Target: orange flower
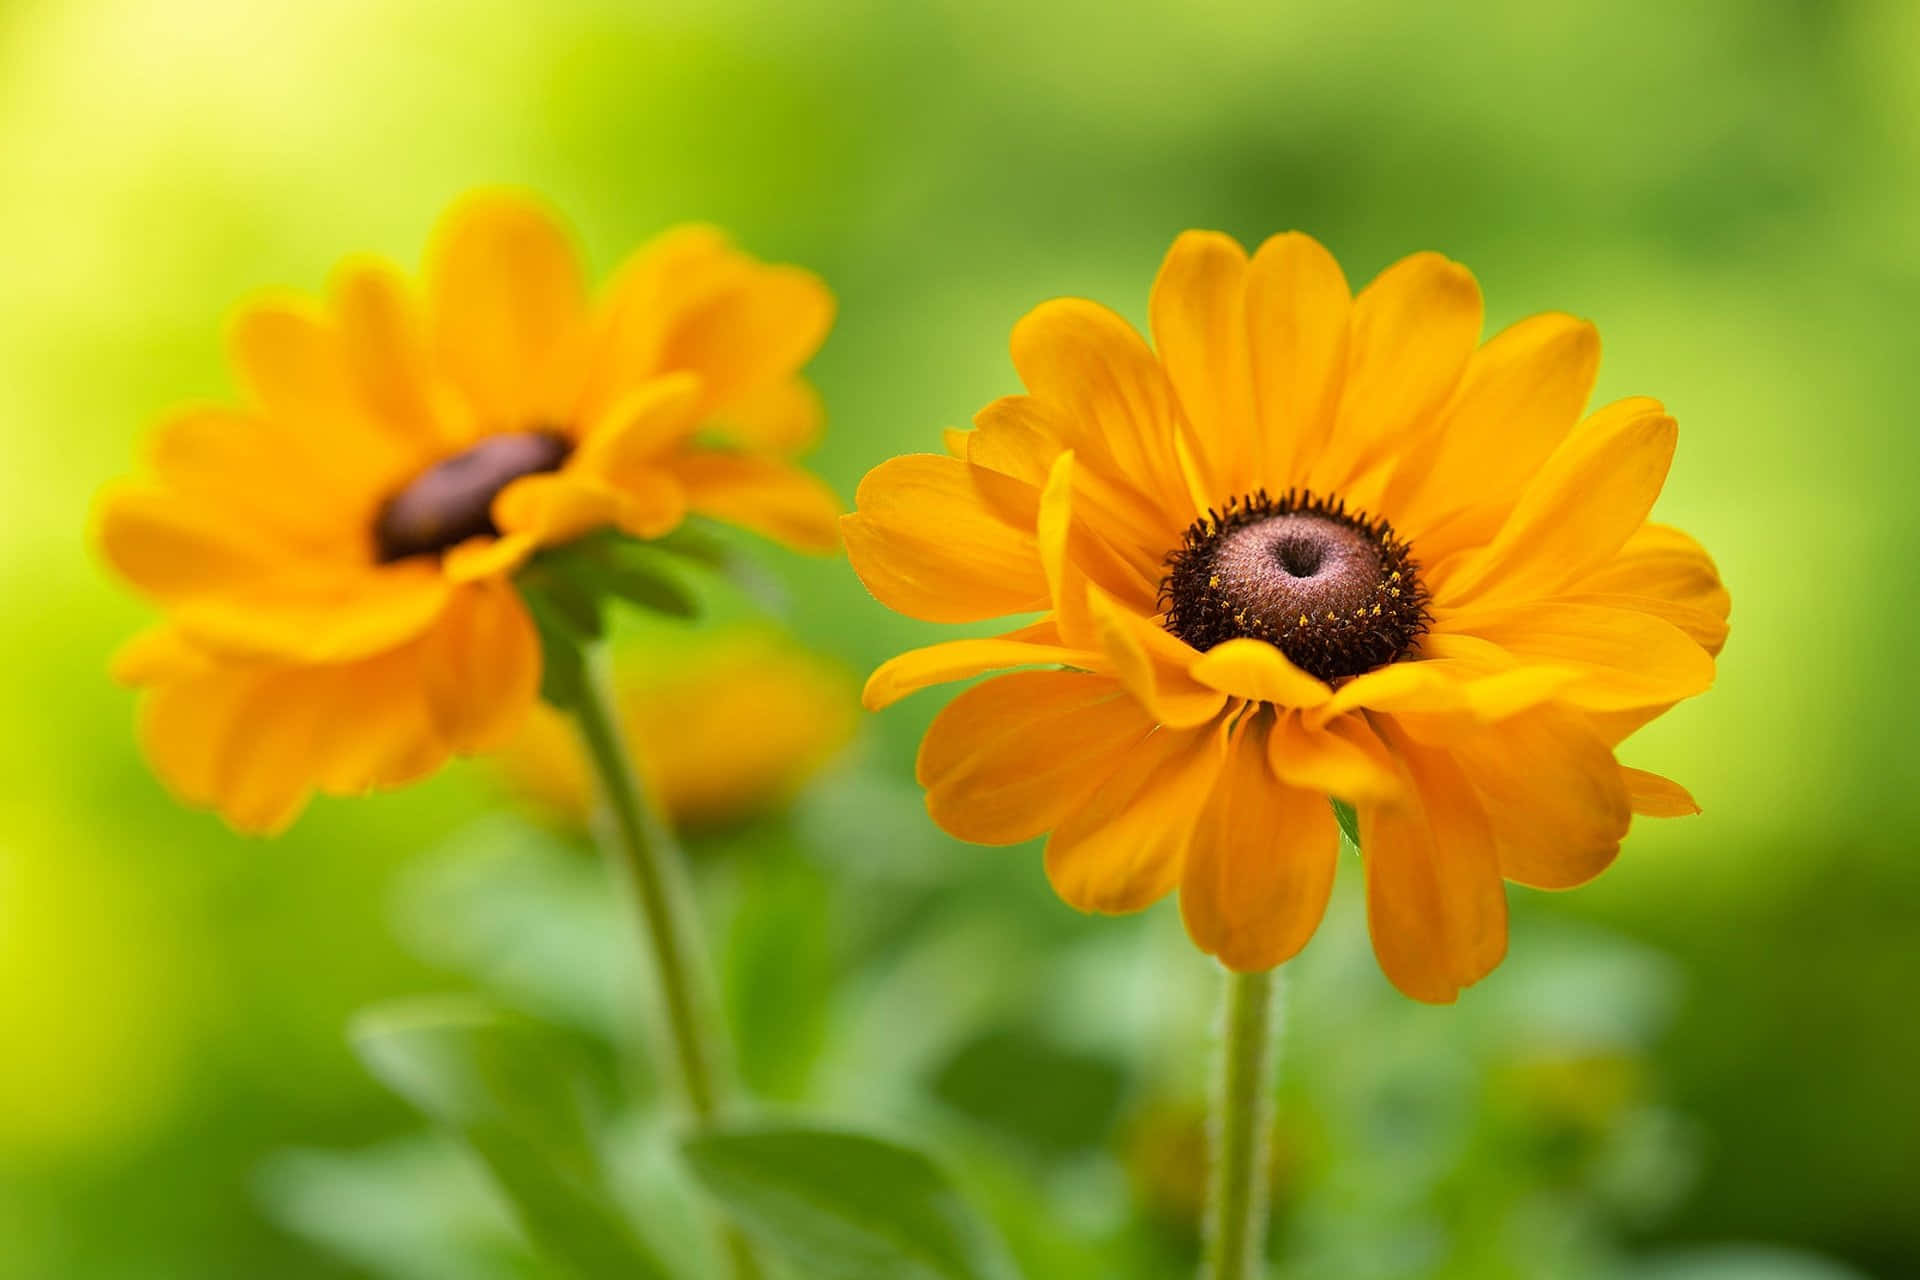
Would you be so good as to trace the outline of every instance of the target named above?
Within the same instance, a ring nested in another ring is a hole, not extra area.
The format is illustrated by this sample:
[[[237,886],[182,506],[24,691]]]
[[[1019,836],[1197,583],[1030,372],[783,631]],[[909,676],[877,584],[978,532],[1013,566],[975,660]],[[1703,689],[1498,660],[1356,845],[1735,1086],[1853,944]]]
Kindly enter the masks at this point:
[[[694,512],[734,522],[810,551],[837,546],[832,494],[788,460],[819,428],[819,400],[797,374],[831,325],[832,297],[811,273],[753,261],[708,227],[674,229],[634,255],[596,303],[566,232],[544,209],[516,195],[483,192],[457,203],[433,238],[420,297],[389,264],[354,259],[337,270],[323,303],[277,298],[248,307],[233,328],[233,358],[248,392],[246,407],[193,409],[164,422],[150,446],[147,477],[109,490],[98,507],[98,539],[108,562],[166,614],[116,659],[116,675],[144,689],[139,736],[158,774],[188,802],[216,807],[241,830],[274,832],[295,818],[312,789],[339,795],[403,783],[436,770],[452,753],[485,750],[512,738],[538,694],[541,648],[511,575],[538,551],[604,528],[655,539]]]
[[[1022,666],[961,693],[932,723],[917,764],[934,820],[961,839],[1006,845],[1049,833],[1045,867],[1059,895],[1083,911],[1138,911],[1177,887],[1190,937],[1233,970],[1263,970],[1294,956],[1319,925],[1340,843],[1330,796],[1356,809],[1374,948],[1387,975],[1409,996],[1448,1002],[1500,962],[1507,946],[1505,880],[1554,890],[1583,883],[1612,862],[1632,815],[1696,812],[1679,785],[1615,763],[1614,747],[1635,728],[1710,685],[1730,603],[1710,559],[1686,534],[1646,521],[1675,447],[1676,425],[1655,400],[1625,399],[1581,419],[1598,362],[1593,326],[1559,313],[1525,319],[1481,345],[1481,292],[1465,268],[1430,253],[1396,263],[1355,297],[1328,251],[1303,234],[1273,237],[1251,259],[1227,236],[1193,231],[1172,246],[1150,298],[1156,352],[1111,311],[1079,299],[1046,303],[1015,326],[1011,352],[1028,394],[995,401],[948,441],[950,455],[897,457],[869,473],[843,526],[854,567],[881,602],[916,618],[953,624],[1027,613],[1040,618],[995,638],[958,640],[898,656],[873,674],[865,698],[875,709],[926,685]]]

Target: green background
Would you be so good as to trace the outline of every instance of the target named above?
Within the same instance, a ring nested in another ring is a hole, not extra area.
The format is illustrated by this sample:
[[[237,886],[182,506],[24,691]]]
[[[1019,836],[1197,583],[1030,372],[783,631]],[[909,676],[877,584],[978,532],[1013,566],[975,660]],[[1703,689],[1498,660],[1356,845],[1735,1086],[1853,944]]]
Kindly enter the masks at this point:
[[[12,1278],[432,1275],[394,1251],[409,1228],[348,1211],[382,1185],[448,1187],[436,1213],[472,1192],[353,1058],[342,1025],[371,1000],[501,982],[460,917],[457,852],[498,799],[472,769],[370,801],[318,803],[285,839],[249,842],[170,802],[133,751],[130,696],[105,680],[105,656],[144,616],[85,546],[88,505],[160,410],[228,393],[220,333],[234,303],[260,285],[317,286],[340,255],[371,248],[412,264],[445,203],[481,182],[533,186],[574,220],[596,272],[673,220],[717,220],[761,256],[811,265],[839,294],[842,318],[814,369],[832,418],[815,464],[843,495],[883,456],[923,448],[1015,383],[1004,349],[1011,322],[1046,296],[1091,295],[1139,321],[1157,259],[1181,228],[1315,233],[1359,282],[1407,251],[1439,248],[1478,273],[1494,327],[1546,308],[1593,317],[1606,344],[1598,396],[1657,395],[1683,426],[1661,514],[1715,551],[1735,601],[1718,687],[1629,742],[1623,758],[1685,781],[1705,815],[1638,827],[1611,873],[1570,897],[1515,891],[1516,943],[1508,963],[1453,1011],[1408,1006],[1370,969],[1349,877],[1294,986],[1277,1210],[1282,1275],[1775,1274],[1833,1275],[1784,1251],[1825,1255],[1869,1276],[1920,1275],[1915,1143],[1920,1134],[1920,753],[1913,748],[1920,215],[1920,8],[1909,3],[1251,4],[606,4],[13,0],[0,5],[0,577],[0,1272]],[[702,885],[756,1085],[942,1148],[1036,1275],[1183,1274],[1191,1108],[1202,1082],[1210,977],[1165,905],[1138,922],[1081,921],[1047,895],[1035,850],[968,850],[929,831],[908,782],[913,743],[942,696],[926,693],[868,723],[852,756],[789,816],[722,841]],[[767,551],[795,634],[858,672],[934,632],[873,604],[846,568]],[[535,1012],[596,1005],[594,955],[571,954],[508,993]],[[541,884],[566,899],[571,854],[540,848]],[[756,998],[755,973],[786,977],[792,990]]]

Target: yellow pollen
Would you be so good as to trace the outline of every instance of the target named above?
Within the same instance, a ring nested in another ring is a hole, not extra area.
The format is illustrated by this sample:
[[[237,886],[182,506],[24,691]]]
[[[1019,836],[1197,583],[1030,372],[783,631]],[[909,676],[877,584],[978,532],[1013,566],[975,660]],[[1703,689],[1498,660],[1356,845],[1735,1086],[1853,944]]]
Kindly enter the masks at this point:
[[[1305,614],[1300,614],[1297,625],[1301,627],[1308,626],[1309,621]]]

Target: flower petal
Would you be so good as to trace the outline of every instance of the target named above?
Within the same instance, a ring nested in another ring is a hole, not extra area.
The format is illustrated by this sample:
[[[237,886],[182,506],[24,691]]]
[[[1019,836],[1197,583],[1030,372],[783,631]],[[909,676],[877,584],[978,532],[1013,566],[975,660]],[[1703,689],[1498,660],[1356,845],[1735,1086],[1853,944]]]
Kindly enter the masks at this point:
[[[1440,416],[1439,427],[1401,460],[1382,504],[1405,534],[1416,535],[1439,517],[1486,502],[1511,503],[1578,420],[1592,389],[1600,354],[1598,331],[1589,323],[1561,313],[1545,313],[1515,323],[1480,347],[1468,362],[1455,396]]]
[[[909,651],[886,661],[870,675],[862,695],[863,705],[876,712],[919,690],[935,684],[970,678],[986,672],[1015,666],[1048,665],[1086,667],[1090,656],[1084,652],[1058,645],[1005,636],[954,640]]]
[[[1501,874],[1509,880],[1540,889],[1569,889],[1593,879],[1614,860],[1630,819],[1628,795],[1611,750],[1581,713],[1556,704],[1529,710],[1450,745],[1455,759],[1477,790],[1494,830]]]
[[[728,405],[752,405],[759,396],[786,383],[818,351],[832,325],[835,309],[833,296],[819,276],[798,267],[752,264],[727,286],[675,313],[662,337],[658,359],[660,370],[689,370],[700,375],[711,409],[726,417]]]
[[[334,272],[330,292],[338,327],[341,358],[358,402],[376,419],[402,437],[415,439],[423,449],[435,453],[455,452],[472,443],[478,432],[469,407],[440,381],[433,364],[424,315],[397,269],[380,259],[352,259]]]
[[[1447,628],[1492,641],[1528,667],[1558,668],[1576,677],[1555,695],[1590,711],[1617,711],[1670,703],[1704,692],[1714,680],[1714,659],[1677,627],[1647,613],[1606,606],[1551,600],[1470,611],[1447,621]]]
[[[1070,556],[1073,522],[1071,507],[1074,477],[1074,456],[1069,450],[1054,460],[1040,498],[1037,514],[1036,541],[1053,606],[1053,619],[1063,641],[1079,649],[1091,649],[1097,644],[1087,600],[1088,586],[1086,576]]]
[[[1016,325],[1011,339],[1014,366],[1033,396],[1047,406],[1063,434],[1061,443],[1075,450],[1086,465],[1143,492],[1179,526],[1190,522],[1196,509],[1174,444],[1181,423],[1171,387],[1151,350],[1124,320],[1100,305],[1079,299],[1056,299],[1033,310]]]
[[[1247,271],[1245,308],[1256,402],[1255,421],[1263,441],[1261,455],[1268,485],[1281,488],[1304,482],[1310,463],[1319,456],[1331,431],[1347,355],[1352,301],[1346,278],[1332,255],[1309,235],[1291,232],[1269,238],[1255,254]]]
[[[1504,956],[1507,942],[1507,906],[1490,822],[1466,779],[1444,753],[1421,748],[1396,734],[1389,740],[1406,769],[1410,788],[1407,802],[1368,806],[1360,811],[1361,846],[1366,878],[1369,928],[1377,958],[1389,979],[1407,996],[1430,1003],[1451,1003],[1462,989],[1487,975]]]
[[[1197,654],[1153,620],[1141,616],[1095,587],[1088,594],[1096,635],[1108,667],[1118,680],[1160,723],[1180,729],[1202,724],[1218,715],[1227,702],[1227,694],[1197,682],[1187,670]]]
[[[1063,900],[1081,911],[1119,913],[1141,910],[1175,887],[1197,817],[1219,775],[1226,747],[1227,725],[1224,720],[1212,726],[1184,731],[1158,727],[1122,758],[1117,768],[1073,813],[1057,824],[1044,852],[1049,882]]]
[[[1147,736],[1154,726],[1112,681],[1078,672],[1020,672],[991,679],[961,693],[936,716],[921,745],[916,768],[917,778],[926,789],[928,812],[946,832],[975,843],[1001,845],[1022,842],[1054,828],[1079,806]]]
[[[465,391],[487,430],[516,430],[571,420],[579,397],[588,309],[586,285],[572,241],[554,216],[539,204],[515,192],[491,191],[467,195],[445,215],[430,244],[426,271],[431,333],[441,367]]]
[[[1715,657],[1724,645],[1731,600],[1712,559],[1700,544],[1681,530],[1650,522],[1638,528],[1614,558],[1572,586],[1573,598],[1639,609],[1673,622]]]
[[[831,553],[840,547],[841,502],[820,478],[796,465],[773,456],[699,451],[680,455],[667,468],[684,489],[689,510],[745,528],[797,550],[813,553]]]
[[[925,454],[894,457],[870,471],[858,488],[855,513],[842,519],[841,527],[854,571],[881,602],[909,616],[932,622],[963,622],[1047,609],[1050,599],[1033,532],[1037,516],[1037,497],[1032,488],[1003,475],[953,458]],[[1025,500],[1024,514],[1003,515],[1004,506]]]
[[[1399,798],[1404,788],[1400,771],[1367,720],[1361,715],[1341,715],[1322,725],[1309,724],[1298,712],[1279,715],[1268,737],[1269,765],[1275,775],[1290,784],[1356,804],[1379,802]]]
[[[1268,768],[1267,726],[1271,715],[1244,717],[1236,729],[1215,788],[1202,809],[1188,849],[1180,885],[1180,908],[1188,933],[1197,946],[1236,972],[1263,972],[1292,958],[1311,938],[1325,912],[1336,869],[1339,835],[1334,815],[1324,795],[1281,783]]]
[[[1527,487],[1504,526],[1486,551],[1467,559],[1457,572],[1430,577],[1436,603],[1454,608],[1470,600],[1513,601],[1551,596],[1609,562],[1644,521],[1665,480],[1677,439],[1675,420],[1642,401],[1597,412],[1566,438]]]
[[[1691,816],[1701,812],[1700,807],[1684,787],[1660,775],[1621,765],[1620,772],[1633,813],[1652,817],[1672,817]]]
[[[421,668],[426,703],[440,737],[456,752],[469,753],[496,749],[506,744],[518,730],[538,696],[541,670],[541,644],[525,605],[510,585],[498,577],[458,590],[435,627],[422,639]]]
[[[1482,300],[1477,283],[1464,267],[1432,252],[1407,257],[1386,269],[1354,299],[1343,389],[1332,433],[1307,469],[1309,488],[1352,496],[1353,482],[1382,459],[1430,429],[1441,408],[1451,396],[1477,344],[1482,320]]]
[[[1219,232],[1189,231],[1177,238],[1163,263],[1150,294],[1151,329],[1163,366],[1190,424],[1213,491],[1225,494],[1249,492],[1262,481],[1264,456],[1256,416],[1246,308],[1247,256],[1239,243]]]
[[[1248,636],[1227,640],[1203,653],[1189,668],[1192,678],[1200,683],[1233,696],[1284,707],[1313,707],[1327,702],[1333,694],[1326,684],[1295,666],[1275,645]]]

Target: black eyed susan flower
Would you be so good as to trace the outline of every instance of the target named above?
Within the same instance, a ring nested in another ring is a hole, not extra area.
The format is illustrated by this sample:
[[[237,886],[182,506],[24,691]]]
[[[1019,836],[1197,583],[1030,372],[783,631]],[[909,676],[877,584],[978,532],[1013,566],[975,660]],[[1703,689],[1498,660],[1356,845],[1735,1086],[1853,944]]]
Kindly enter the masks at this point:
[[[541,644],[512,576],[536,552],[605,528],[643,539],[665,535],[692,512],[740,524],[805,550],[836,547],[836,500],[789,458],[818,431],[820,403],[798,373],[831,326],[832,296],[811,273],[752,260],[707,226],[676,228],[635,254],[596,300],[565,230],[540,207],[514,194],[482,193],[457,203],[434,236],[418,293],[393,267],[368,259],[343,264],[321,302],[276,298],[246,308],[233,329],[232,356],[247,392],[244,406],[188,410],[162,424],[150,445],[145,476],[110,489],[97,510],[98,540],[110,565],[164,611],[164,621],[132,642],[115,662],[119,678],[143,688],[140,739],[157,772],[182,796],[253,832],[287,825],[314,791],[349,794],[422,777],[454,754],[488,749],[511,739],[538,696]]]
[[[1505,881],[1555,890],[1581,884],[1612,862],[1632,816],[1695,812],[1680,785],[1617,763],[1614,749],[1632,730],[1711,684],[1730,603],[1707,552],[1681,531],[1647,521],[1675,448],[1676,424],[1653,399],[1627,398],[1582,418],[1599,359],[1593,326],[1561,313],[1528,318],[1481,344],[1481,292],[1465,268],[1431,253],[1403,259],[1354,296],[1331,255],[1306,235],[1277,235],[1250,258],[1228,237],[1195,231],[1177,239],[1151,292],[1152,348],[1111,310],[1071,298],[1044,304],[1015,326],[1011,354],[1028,393],[992,403],[938,455],[900,456],[871,471],[843,528],[854,567],[881,602],[916,618],[952,624],[1033,613],[1039,617],[995,638],[957,640],[898,656],[873,674],[865,698],[875,709],[924,686],[1019,667],[960,693],[929,728],[917,762],[932,817],[963,840],[1005,845],[1047,834],[1046,870],[1059,895],[1083,911],[1138,911],[1176,888],[1192,940],[1237,972],[1263,971],[1296,954],[1319,925],[1340,844],[1331,796],[1356,810],[1375,952],[1391,981],[1416,999],[1447,1002],[1498,965],[1507,948]]]

